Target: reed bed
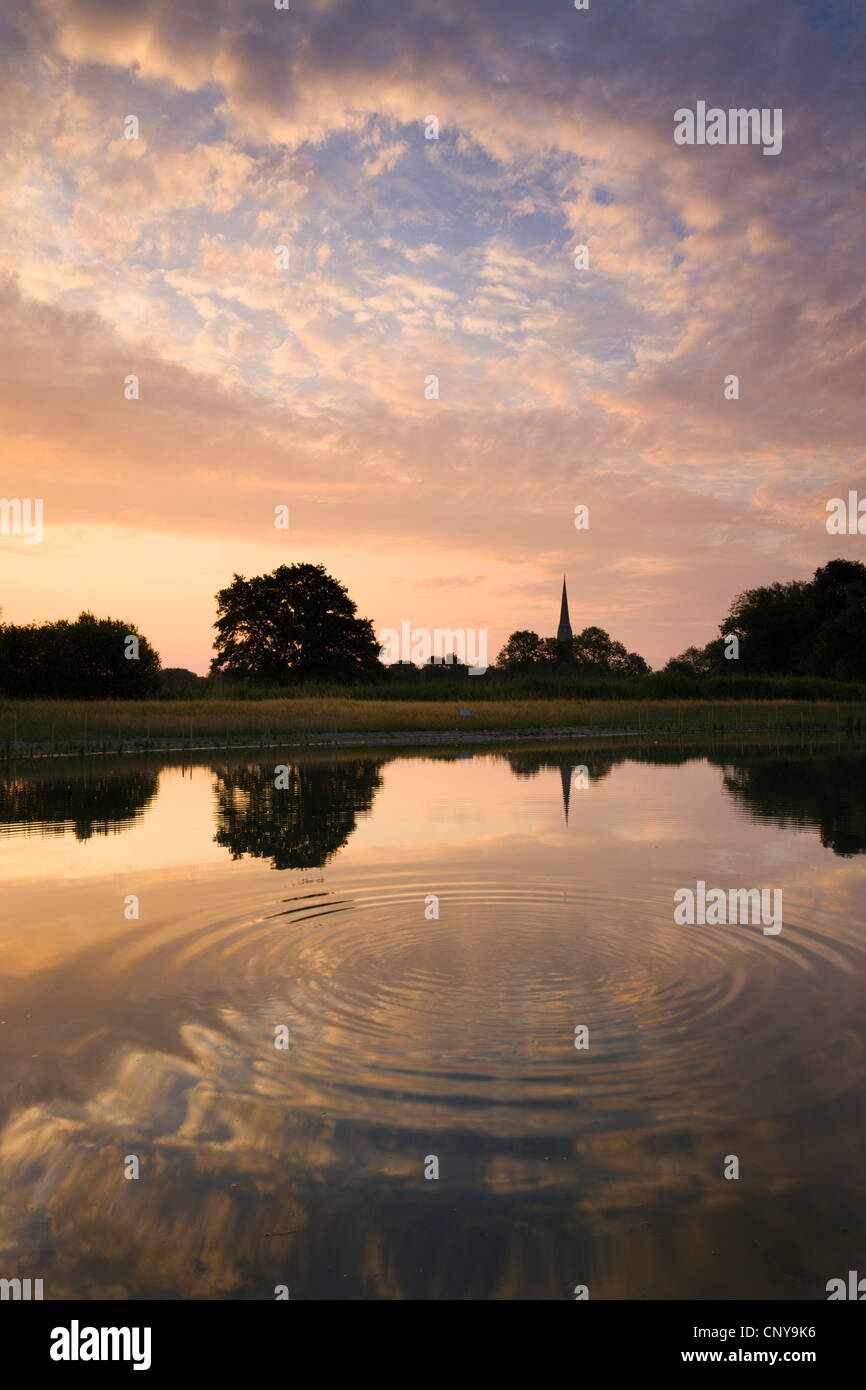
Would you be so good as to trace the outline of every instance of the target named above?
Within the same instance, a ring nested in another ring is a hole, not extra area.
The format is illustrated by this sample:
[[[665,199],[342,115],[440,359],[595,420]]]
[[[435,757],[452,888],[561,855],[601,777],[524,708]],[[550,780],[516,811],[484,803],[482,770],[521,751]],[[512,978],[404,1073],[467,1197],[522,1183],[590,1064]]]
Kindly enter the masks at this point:
[[[33,749],[40,751],[98,750],[171,747],[235,746],[347,734],[450,732],[552,730],[599,734],[609,731],[665,736],[715,736],[734,733],[821,734],[858,734],[866,731],[866,701],[841,704],[830,701],[718,701],[529,699],[459,703],[451,700],[411,701],[299,697],[253,701],[222,700],[158,701],[0,701],[0,750],[9,756]]]

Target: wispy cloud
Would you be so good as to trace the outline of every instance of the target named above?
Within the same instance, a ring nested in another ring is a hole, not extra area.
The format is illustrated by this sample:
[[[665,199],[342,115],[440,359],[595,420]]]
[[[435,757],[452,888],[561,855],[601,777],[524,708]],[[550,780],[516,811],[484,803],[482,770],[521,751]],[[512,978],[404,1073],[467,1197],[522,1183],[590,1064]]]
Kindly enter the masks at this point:
[[[498,640],[514,626],[553,626],[556,576],[565,568],[580,611],[656,661],[717,624],[735,591],[770,578],[805,573],[841,547],[824,533],[821,500],[863,473],[864,290],[862,19],[841,3],[814,11],[802,4],[597,6],[580,13],[559,4],[355,3],[327,0],[282,12],[229,0],[148,0],[123,8],[103,0],[44,0],[11,6],[0,37],[0,148],[4,185],[0,249],[9,276],[3,291],[2,490],[49,498],[47,525],[87,528],[95,552],[114,526],[141,526],[171,549],[181,536],[244,547],[252,563],[272,556],[262,519],[272,499],[292,504],[292,542],[326,563],[349,562],[359,603],[381,627],[403,616],[382,577],[408,553],[426,557],[400,604],[441,602],[454,623],[467,593],[432,588],[432,576],[474,574],[473,601]],[[784,151],[771,161],[750,147],[689,148],[673,144],[673,111],[696,100],[785,108]],[[32,590],[2,595],[8,617],[31,617]],[[186,578],[197,613],[213,593],[213,575]],[[46,550],[40,602],[65,587]],[[156,563],[152,606],[128,615],[152,627],[162,612]],[[94,607],[107,603],[112,575],[90,572]],[[141,400],[123,400],[126,373],[141,376]],[[590,531],[573,530],[576,504],[591,506]],[[728,373],[740,377],[740,400],[723,397]],[[139,118],[139,140],[123,137],[128,115]],[[588,247],[589,268],[574,268],[576,246]],[[424,137],[427,116],[438,118],[439,140]],[[525,601],[517,602],[508,577],[520,574]],[[439,379],[438,400],[424,394],[431,373]]]

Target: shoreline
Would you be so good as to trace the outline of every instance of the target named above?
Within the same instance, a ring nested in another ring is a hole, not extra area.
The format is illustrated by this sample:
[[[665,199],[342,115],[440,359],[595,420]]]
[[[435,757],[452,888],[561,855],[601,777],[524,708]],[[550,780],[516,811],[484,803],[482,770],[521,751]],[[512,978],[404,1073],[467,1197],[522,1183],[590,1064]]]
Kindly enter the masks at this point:
[[[187,742],[130,739],[111,747],[52,747],[41,742],[20,742],[4,757],[9,761],[23,757],[27,759],[136,755],[146,753],[238,752],[274,748],[309,749],[359,747],[433,747],[472,743],[502,743],[550,738],[556,740],[614,737],[646,736],[647,731],[642,729],[600,729],[592,726],[572,727],[498,729],[473,731],[450,730],[345,731],[319,732],[314,735],[292,734],[275,738],[271,736],[238,741]],[[667,732],[660,729],[657,733],[662,736]]]
[[[431,748],[544,742],[579,742],[631,738],[663,744],[695,743],[710,746],[716,743],[742,743],[744,738],[772,744],[839,744],[858,741],[847,732],[813,731],[810,735],[755,726],[718,727],[705,729],[659,727],[607,728],[594,725],[537,727],[507,729],[469,730],[321,731],[314,735],[294,733],[281,737],[268,736],[239,741],[180,742],[168,739],[127,739],[109,747],[87,746],[58,747],[41,741],[22,741],[0,754],[0,762],[33,761],[153,754],[238,753],[271,749],[313,750],[364,748]]]

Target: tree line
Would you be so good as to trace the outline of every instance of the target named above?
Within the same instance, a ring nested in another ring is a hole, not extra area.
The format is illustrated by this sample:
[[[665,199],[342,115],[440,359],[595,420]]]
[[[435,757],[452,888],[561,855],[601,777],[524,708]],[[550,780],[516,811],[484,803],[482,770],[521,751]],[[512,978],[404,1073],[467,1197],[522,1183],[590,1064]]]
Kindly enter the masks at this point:
[[[61,699],[117,698],[125,699],[144,698],[158,694],[162,688],[159,654],[134,625],[110,618],[99,619],[86,611],[76,619],[24,625],[0,624],[0,691],[7,697]]]
[[[0,624],[0,694],[18,698],[131,698],[263,688],[283,690],[305,685],[439,685],[467,672],[456,661],[431,659],[423,668],[404,662],[385,667],[371,620],[357,616],[357,607],[344,586],[319,565],[296,563],[250,579],[237,575],[216,596],[215,653],[208,678],[180,669],[163,670],[157,650],[133,624],[83,613],[77,619],[26,625]],[[811,579],[753,588],[736,597],[715,638],[702,647],[692,646],[666,663],[662,674],[684,681],[699,695],[703,681],[717,698],[719,679],[736,676],[825,677],[844,682],[866,681],[866,565],[837,558],[817,570]],[[544,638],[529,629],[512,632],[487,675],[473,677],[473,688],[530,679],[535,687],[571,679],[613,683],[651,675],[647,661],[595,625],[567,640]]]
[[[816,570],[811,580],[778,583],[745,591],[735,599],[717,637],[701,648],[690,647],[667,663],[665,669],[697,676],[727,674],[737,664],[742,674],[820,676],[845,681],[866,680],[866,567],[860,562],[837,559]],[[736,662],[726,655],[730,637],[736,639],[738,652]]]

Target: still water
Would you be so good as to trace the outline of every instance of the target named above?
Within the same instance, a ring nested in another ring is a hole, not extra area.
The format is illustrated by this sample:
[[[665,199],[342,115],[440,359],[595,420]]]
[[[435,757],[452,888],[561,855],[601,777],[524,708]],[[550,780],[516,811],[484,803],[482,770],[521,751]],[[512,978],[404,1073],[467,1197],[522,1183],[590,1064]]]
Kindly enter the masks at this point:
[[[0,772],[0,1276],[43,1278],[45,1298],[272,1299],[279,1284],[294,1298],[572,1298],[579,1284],[594,1298],[825,1298],[828,1279],[866,1268],[866,954],[866,757],[859,753],[565,749],[539,751],[298,755],[283,751],[169,762],[151,758],[17,765]],[[675,925],[673,893],[700,879],[712,886],[783,889],[783,927]],[[275,790],[275,763],[289,764],[289,789]]]

